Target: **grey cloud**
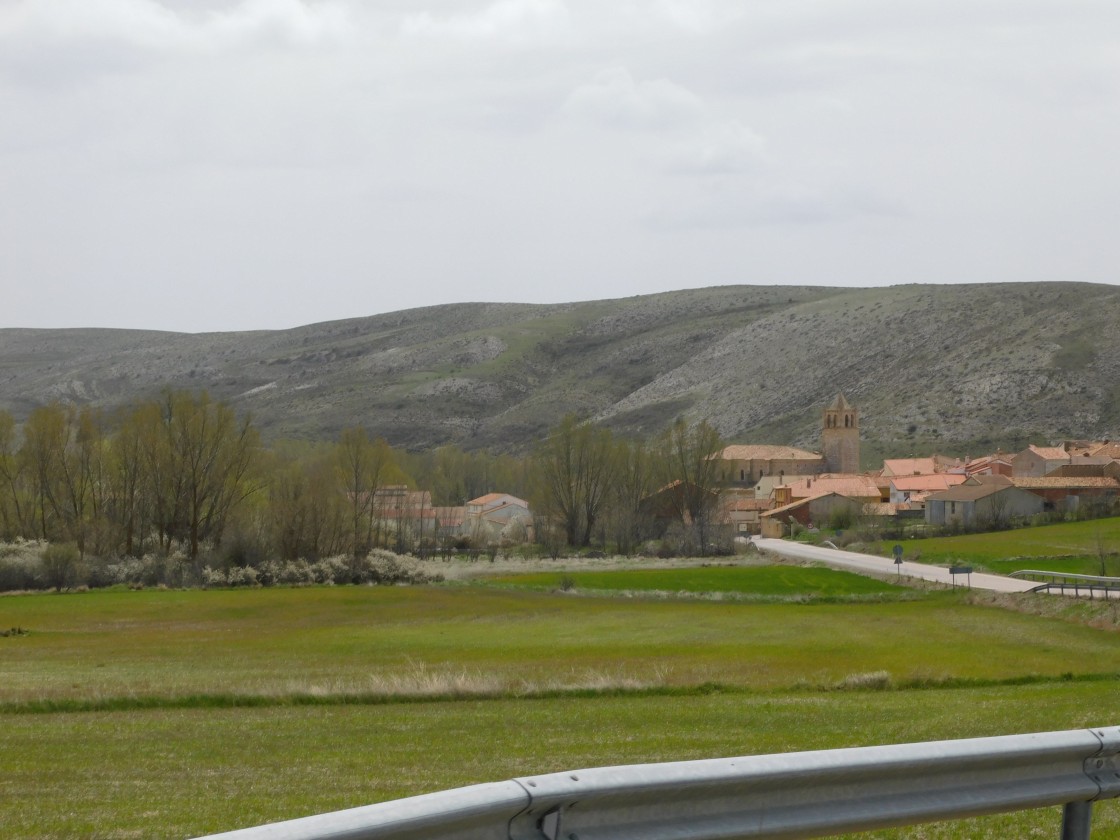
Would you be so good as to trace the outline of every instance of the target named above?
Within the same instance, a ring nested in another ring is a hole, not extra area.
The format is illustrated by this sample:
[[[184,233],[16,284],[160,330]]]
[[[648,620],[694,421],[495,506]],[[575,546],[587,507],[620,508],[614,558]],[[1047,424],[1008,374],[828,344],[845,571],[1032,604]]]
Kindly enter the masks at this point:
[[[570,26],[569,11],[563,0],[496,0],[483,7],[464,12],[460,11],[442,14],[425,10],[406,15],[400,25],[404,36],[446,38],[487,44],[503,44],[522,47],[561,40],[568,34]]]
[[[565,113],[613,128],[642,130],[672,128],[687,124],[694,124],[704,117],[704,107],[700,99],[689,90],[666,79],[636,81],[625,67],[611,67],[598,73],[593,81],[582,85],[572,92],[564,105]]]
[[[1111,221],[1120,216],[1120,56],[1120,5],[1110,0],[833,0],[618,0],[303,0],[0,0],[0,271],[21,288],[3,301],[8,325],[90,324],[205,329],[268,327],[462,299],[562,300],[743,280],[747,264],[755,282],[890,283],[904,265],[911,280],[1112,279],[1120,252]]]
[[[714,230],[774,226],[816,226],[850,221],[864,216],[904,218],[909,215],[898,203],[885,200],[856,189],[835,187],[824,189],[787,187],[774,189],[740,182],[693,196],[678,204],[662,207],[648,214],[644,222],[652,229],[670,231]]]
[[[715,175],[739,172],[755,168],[764,162],[766,150],[765,140],[757,133],[737,121],[713,121],[702,126],[690,137],[667,148],[663,155],[666,172],[688,175]]]
[[[0,42],[33,43],[43,47],[66,46],[84,41],[111,42],[139,49],[158,51],[230,49],[249,46],[255,43],[276,43],[304,46],[337,41],[346,37],[350,28],[346,7],[334,1],[310,3],[299,0],[245,0],[197,13],[178,11],[151,0],[99,0],[95,4],[78,0],[18,0],[6,10],[0,10]]]

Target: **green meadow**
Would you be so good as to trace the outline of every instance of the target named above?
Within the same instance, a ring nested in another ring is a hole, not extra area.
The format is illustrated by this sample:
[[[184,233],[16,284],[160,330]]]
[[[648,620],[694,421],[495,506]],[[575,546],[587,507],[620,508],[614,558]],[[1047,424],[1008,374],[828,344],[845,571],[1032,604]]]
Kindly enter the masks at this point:
[[[1106,575],[1120,576],[1120,517],[959,536],[906,540],[907,554],[920,555],[921,562],[946,565],[960,563],[969,563],[1000,574],[1005,574],[1024,569],[1038,569],[1058,572],[1100,575],[1103,554]],[[890,553],[890,544],[881,545],[882,553]]]
[[[414,587],[325,587],[195,591],[112,591],[0,597],[0,625],[27,631],[0,637],[0,823],[5,837],[185,837],[514,776],[586,767],[1114,725],[1120,670],[1118,634],[1082,622],[1003,609],[958,591],[906,590],[837,572],[786,566],[592,572],[572,571],[573,591],[559,590],[548,576],[508,576],[461,585]],[[1057,837],[1057,808],[873,835],[885,837]],[[1097,807],[1094,837],[1120,836],[1120,816],[1110,802]],[[759,595],[764,601],[668,596],[672,592]],[[806,601],[766,601],[801,594]]]
[[[860,596],[879,597],[904,594],[898,588],[878,580],[819,567],[773,566],[705,566],[665,569],[525,573],[486,578],[489,583],[540,589],[566,589],[589,591],[648,593],[652,592],[751,596],[757,599],[850,599]]]

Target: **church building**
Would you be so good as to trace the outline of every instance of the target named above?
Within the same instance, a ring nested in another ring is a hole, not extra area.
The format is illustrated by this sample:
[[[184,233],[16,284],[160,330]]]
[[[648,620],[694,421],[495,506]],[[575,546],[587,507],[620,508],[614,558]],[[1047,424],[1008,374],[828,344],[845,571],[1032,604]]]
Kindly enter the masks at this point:
[[[839,393],[834,401],[823,411],[821,441],[822,453],[811,452],[793,447],[758,444],[744,445],[738,444],[725,447],[718,456],[724,463],[725,476],[732,486],[752,486],[761,479],[772,476],[776,477],[813,476],[825,473],[858,473],[860,463],[859,412]]]
[[[849,403],[841,392],[824,411],[822,426],[822,452],[825,463],[825,472],[854,474],[860,471],[860,453],[859,414],[857,409]]]

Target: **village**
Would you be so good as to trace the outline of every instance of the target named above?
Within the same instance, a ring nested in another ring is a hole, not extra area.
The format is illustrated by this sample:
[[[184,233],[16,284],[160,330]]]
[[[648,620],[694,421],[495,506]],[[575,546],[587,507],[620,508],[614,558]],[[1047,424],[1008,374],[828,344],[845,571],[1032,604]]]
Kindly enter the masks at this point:
[[[966,459],[936,455],[884,460],[880,468],[860,471],[860,410],[840,393],[822,412],[820,453],[786,445],[730,444],[710,457],[719,462],[717,486],[705,490],[711,498],[707,524],[713,531],[743,541],[751,536],[788,537],[800,530],[861,526],[892,532],[927,526],[950,530],[994,530],[1041,519],[1103,516],[1114,512],[1120,493],[1120,442],[1071,440],[1052,446],[1030,446],[1017,453],[998,452]],[[543,524],[527,500],[507,493],[491,492],[459,506],[432,506],[430,492],[400,485],[380,488],[374,492],[374,516],[389,534],[434,537],[439,545],[454,541],[475,545],[513,545],[536,540]],[[655,534],[663,534],[683,507],[676,498],[687,489],[675,481],[644,498],[643,508]]]
[[[1017,453],[1001,452],[964,460],[937,455],[885,460],[880,469],[860,472],[859,410],[841,394],[823,411],[820,453],[782,446],[732,445],[720,452],[728,482],[721,499],[722,520],[740,534],[760,534],[769,538],[790,535],[796,528],[858,520],[873,526],[898,527],[906,523],[921,523],[953,530],[995,530],[1043,516],[1101,516],[1113,512],[1120,490],[1120,444],[1108,441],[1070,440],[1049,448],[1032,445]]]

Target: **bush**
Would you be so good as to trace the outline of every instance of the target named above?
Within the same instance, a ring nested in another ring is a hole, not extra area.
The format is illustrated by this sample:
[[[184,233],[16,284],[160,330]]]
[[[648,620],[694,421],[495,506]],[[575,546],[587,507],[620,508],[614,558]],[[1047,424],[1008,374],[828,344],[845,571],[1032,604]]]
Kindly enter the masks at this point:
[[[353,582],[353,577],[348,560],[345,556],[334,556],[321,559],[310,566],[309,573],[313,581],[322,584],[343,584]]]
[[[44,585],[43,581],[41,560],[39,556],[42,546],[35,542],[28,543],[18,542],[0,546],[0,591],[5,591],[39,589]]]
[[[145,554],[142,558],[126,557],[107,563],[105,575],[110,584],[122,584],[139,587],[150,587],[163,586],[180,587],[206,583],[203,572],[195,576],[185,555],[177,552],[167,557],[157,554]]]
[[[353,583],[359,583],[389,585],[401,583],[416,584],[424,583],[439,579],[439,576],[429,576],[421,570],[415,560],[383,549],[374,549],[364,558],[351,565],[354,576]]]
[[[322,584],[417,584],[442,580],[443,576],[426,574],[414,558],[379,549],[357,559],[342,555],[324,558],[312,564],[303,559],[285,562],[266,560],[254,565],[226,565],[216,556],[200,567],[178,552],[166,557],[156,554],[133,557],[92,558],[84,564],[75,544],[0,544],[0,591],[41,589],[47,587],[71,589],[79,585],[98,587],[125,585],[133,589],[198,586],[209,587],[239,587]]]
[[[258,582],[257,570],[253,567],[249,566],[232,566],[225,575],[230,586],[256,586]]]
[[[77,545],[73,543],[52,543],[43,548],[40,554],[43,579],[48,587],[52,587],[59,591],[67,589],[76,584],[80,569],[81,555]]]
[[[856,519],[855,512],[850,506],[845,505],[836,508],[831,511],[828,522],[829,528],[834,531],[845,531],[853,527]]]
[[[289,561],[285,563],[280,567],[278,575],[278,582],[283,584],[292,585],[299,585],[312,583],[314,579],[310,567],[303,559],[295,561]]]

